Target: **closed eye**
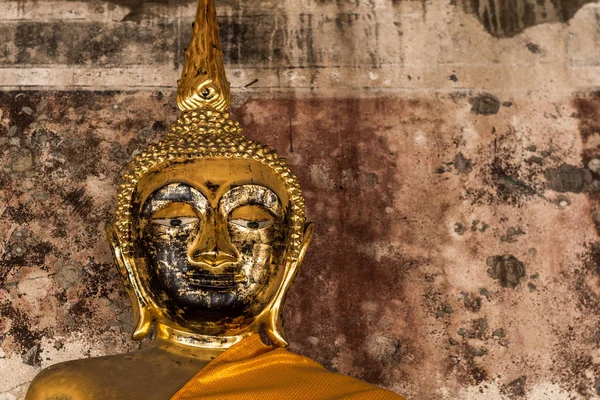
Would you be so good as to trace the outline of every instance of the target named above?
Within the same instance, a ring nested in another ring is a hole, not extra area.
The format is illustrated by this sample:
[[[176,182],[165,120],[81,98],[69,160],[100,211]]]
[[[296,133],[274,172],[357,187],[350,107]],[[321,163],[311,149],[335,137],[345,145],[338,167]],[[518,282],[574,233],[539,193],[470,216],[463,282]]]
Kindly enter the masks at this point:
[[[192,217],[182,217],[178,218],[174,218],[156,219],[151,219],[152,223],[164,226],[175,227],[183,226],[191,224],[197,222],[200,218]]]
[[[274,222],[270,220],[254,220],[238,219],[234,219],[229,222],[234,225],[248,229],[264,229],[271,226]]]

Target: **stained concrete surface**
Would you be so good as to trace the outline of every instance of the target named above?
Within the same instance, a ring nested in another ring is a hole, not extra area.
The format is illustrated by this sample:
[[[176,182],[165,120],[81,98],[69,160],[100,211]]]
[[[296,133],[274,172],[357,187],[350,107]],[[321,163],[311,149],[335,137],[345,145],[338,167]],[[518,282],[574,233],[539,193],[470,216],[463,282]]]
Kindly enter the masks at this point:
[[[594,225],[595,174],[585,165],[579,106],[585,99],[588,108],[600,109],[600,101],[590,94],[573,103],[514,103],[489,116],[473,116],[468,96],[438,96],[428,99],[249,99],[233,111],[251,136],[277,148],[290,160],[303,184],[310,218],[318,225],[315,240],[286,307],[285,319],[293,350],[314,358],[329,368],[374,382],[415,398],[464,397],[474,389],[494,397],[513,392],[592,396],[600,367],[596,360],[600,341],[596,318],[600,310],[598,285],[600,250]],[[112,353],[137,347],[128,338],[132,318],[103,233],[103,224],[111,218],[119,175],[130,156],[161,135],[175,111],[172,93],[6,92],[0,96],[5,132],[2,138],[2,256],[0,263],[4,386],[27,381],[42,367],[66,358]],[[585,191],[570,174],[578,167],[592,176]],[[547,174],[564,186],[552,188]],[[541,112],[549,118],[533,118]],[[456,115],[469,116],[459,122]]]
[[[524,10],[529,2],[326,1],[274,2],[263,0],[253,7],[238,1],[220,1],[223,47],[235,94],[233,112],[251,136],[277,149],[293,165],[305,192],[309,219],[316,223],[315,239],[285,307],[285,324],[292,350],[313,358],[330,369],[364,379],[415,399],[563,399],[600,397],[600,219],[599,82],[598,5],[581,2],[535,2],[536,19],[503,17],[493,30],[481,21],[484,10]],[[130,341],[132,315],[104,235],[104,224],[112,218],[118,178],[133,154],[160,137],[177,114],[173,87],[178,74],[195,3],[186,1],[31,1],[8,1],[0,22],[0,216],[0,399],[22,399],[29,382],[41,368],[63,360],[122,352],[146,345]]]

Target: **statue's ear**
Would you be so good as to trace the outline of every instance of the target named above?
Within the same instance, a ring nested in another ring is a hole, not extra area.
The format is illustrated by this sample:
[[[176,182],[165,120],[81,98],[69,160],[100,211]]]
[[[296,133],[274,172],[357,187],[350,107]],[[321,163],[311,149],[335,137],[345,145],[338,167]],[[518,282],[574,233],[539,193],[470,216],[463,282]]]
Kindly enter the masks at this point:
[[[115,263],[116,263],[121,276],[127,286],[130,282],[127,282],[128,276],[123,258],[122,248],[120,244],[119,238],[115,228],[113,224],[107,222],[106,229],[107,237],[110,245],[113,252]]]
[[[308,247],[312,239],[313,234],[314,230],[314,224],[311,222],[305,223],[304,228],[302,247],[301,248],[298,259],[298,264],[299,266],[302,262],[306,253]]]
[[[149,309],[141,293],[140,286],[134,266],[134,261],[123,253],[118,234],[114,226],[109,223],[106,227],[107,236],[112,249],[117,266],[131,302],[135,324],[132,336],[133,340],[140,340],[147,336],[152,326],[152,317]]]
[[[312,238],[314,227],[314,223],[306,223],[304,227],[302,243],[297,261],[292,264],[288,270],[273,304],[269,311],[267,323],[264,325],[265,332],[270,340],[277,347],[286,347],[288,344],[284,337],[281,316],[284,298],[303,260]]]

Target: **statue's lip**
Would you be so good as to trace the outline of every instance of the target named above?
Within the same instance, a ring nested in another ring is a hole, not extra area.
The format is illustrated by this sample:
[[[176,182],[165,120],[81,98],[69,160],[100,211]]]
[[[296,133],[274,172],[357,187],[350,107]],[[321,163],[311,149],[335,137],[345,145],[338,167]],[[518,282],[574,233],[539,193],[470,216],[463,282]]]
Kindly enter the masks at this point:
[[[242,280],[243,276],[239,274],[214,274],[197,272],[189,273],[186,274],[189,281],[195,286],[203,288],[214,288],[218,289],[234,287],[240,280]]]

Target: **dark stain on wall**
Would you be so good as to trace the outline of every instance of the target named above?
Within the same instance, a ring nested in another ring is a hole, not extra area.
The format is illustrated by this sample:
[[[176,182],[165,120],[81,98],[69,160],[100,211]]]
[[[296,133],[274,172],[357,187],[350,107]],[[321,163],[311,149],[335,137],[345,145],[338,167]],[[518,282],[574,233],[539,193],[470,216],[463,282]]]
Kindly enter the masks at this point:
[[[495,37],[512,37],[528,28],[542,23],[553,22],[559,22],[564,23],[570,20],[581,7],[588,3],[594,2],[596,0],[462,0],[465,11],[476,16],[486,30]],[[528,46],[532,52],[536,52],[535,47],[531,48]]]
[[[155,15],[149,6],[157,4],[167,6],[175,10],[179,6],[184,6],[195,2],[192,0],[105,0],[112,4],[127,7],[130,11],[123,19],[123,21],[130,21],[139,22],[145,19],[156,17],[160,17],[159,15]]]
[[[496,127],[499,120],[497,118],[493,124],[486,124],[490,130],[492,154],[480,161],[480,168],[476,169],[476,174],[481,176],[486,185],[467,189],[467,197],[475,204],[495,203],[500,204],[520,205],[536,198],[544,198],[544,191],[548,185],[543,173],[560,161],[560,150],[551,145],[541,149],[536,146],[524,147],[519,141],[517,133],[512,125],[504,126],[500,132]],[[485,119],[494,117],[490,115]]]
[[[508,254],[507,255],[497,256],[492,256],[487,258],[486,263],[489,268],[487,269],[488,274],[492,279],[497,280],[501,287],[514,288],[526,279],[526,271],[524,263],[522,262],[512,255]]]
[[[77,22],[66,24],[62,22],[50,23],[21,23],[16,26],[2,25],[0,30],[9,30],[10,34],[14,36],[14,43],[17,50],[13,60],[15,64],[56,64],[79,65],[110,66],[121,65],[129,63],[168,64],[172,57],[173,42],[177,36],[175,23],[166,23],[158,21],[154,28],[140,30],[137,25],[124,23],[112,24],[85,22]],[[138,50],[134,55],[128,50],[126,45],[130,41],[133,37]],[[5,64],[9,63],[8,59],[0,58]]]
[[[466,158],[460,151],[455,157],[453,165],[457,173],[465,175],[469,174],[472,170],[473,168],[472,164],[472,160]]]
[[[550,169],[545,172],[545,177],[548,182],[548,186],[552,189],[558,192],[563,193],[569,192],[574,193],[581,193],[585,191],[592,182],[592,174],[588,169],[576,167],[572,165],[563,164],[555,168]]]
[[[125,16],[124,21],[132,21],[139,22],[145,19],[156,17],[160,17],[160,15],[155,15],[156,11],[152,9],[152,6],[159,5],[167,7],[174,13],[178,6],[195,6],[199,2],[196,0],[103,0],[114,6],[121,6],[130,9],[129,13]],[[231,8],[235,11],[239,11],[244,7],[245,3],[235,0],[219,0],[217,3],[217,8],[220,9],[226,7]]]
[[[469,102],[471,105],[471,111],[476,114],[486,116],[495,114],[499,111],[500,107],[500,102],[498,98],[490,94],[482,94],[475,97],[470,98]]]
[[[191,33],[191,23],[179,28],[176,22],[170,22],[158,18],[152,26],[141,29],[136,22],[109,22],[105,23],[93,22],[20,23],[16,27],[7,25],[0,26],[0,37],[5,36],[14,42],[16,49],[0,55],[0,62],[7,64],[47,65],[51,64],[109,66],[146,65],[167,65],[172,63],[176,66],[183,62],[185,48],[188,44]],[[275,16],[264,14],[235,17],[221,16],[219,20],[221,41],[228,44],[224,48],[224,59],[227,64],[244,65],[279,63],[289,62],[285,42],[287,33],[285,16],[279,15]],[[306,62],[308,66],[315,62],[315,52],[310,47],[313,34],[310,23],[312,16],[307,14],[303,17],[307,23],[298,33],[296,40],[299,47],[312,56],[307,56]],[[136,52],[131,52],[133,43]]]
[[[501,393],[506,396],[510,399],[519,399],[526,398],[527,393],[526,388],[527,376],[524,375],[520,377],[503,386],[501,389]]]
[[[600,96],[600,92],[594,92],[586,96],[582,95],[577,97],[573,100],[573,104],[577,112],[572,116],[578,119],[579,123],[579,132],[585,144],[592,135],[600,134],[600,109],[598,106]]]
[[[10,320],[11,325],[4,335],[0,335],[0,341],[9,338],[15,341],[20,348],[23,355],[27,354],[29,350],[37,346],[42,337],[48,334],[48,330],[39,330],[34,328],[34,323],[25,312],[16,308],[9,302],[0,304],[0,315],[6,320]],[[34,363],[39,364],[39,353],[36,353],[36,356],[34,360],[25,359],[25,362],[29,361],[30,365]]]
[[[219,17],[220,35],[222,43],[228,44],[223,46],[225,63],[236,65],[246,65],[270,63],[284,63],[288,62],[285,45],[286,33],[285,28],[287,24],[286,18],[282,15],[242,15],[238,17]],[[181,35],[183,43],[188,44],[191,33],[191,26],[183,29]],[[307,34],[300,31],[299,35]],[[299,45],[302,41],[297,38]],[[312,35],[312,31],[307,33]]]
[[[520,177],[521,173],[519,165],[515,163],[508,157],[504,157],[498,154],[492,160],[489,167],[491,182],[495,190],[495,200],[501,202],[514,205],[523,203],[536,194],[536,189],[531,184]]]
[[[532,53],[534,54],[538,54],[543,53],[543,52],[540,46],[537,44],[530,42],[526,44],[527,49]]]

